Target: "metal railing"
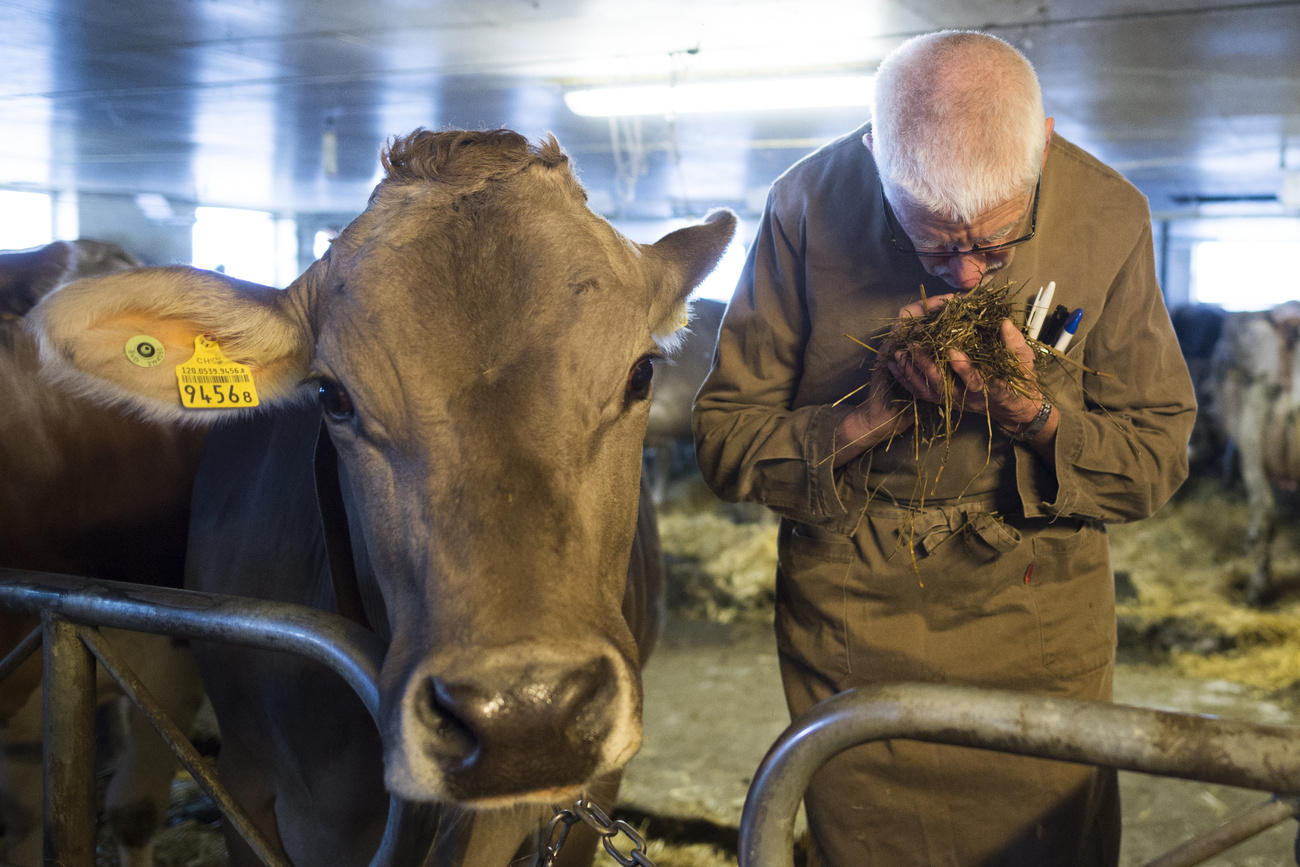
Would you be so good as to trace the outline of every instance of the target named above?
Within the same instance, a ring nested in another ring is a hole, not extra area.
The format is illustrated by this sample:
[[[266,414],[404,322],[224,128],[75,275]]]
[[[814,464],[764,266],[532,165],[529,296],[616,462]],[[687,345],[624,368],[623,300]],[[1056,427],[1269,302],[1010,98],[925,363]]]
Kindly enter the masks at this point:
[[[1097,765],[1278,793],[1263,805],[1163,855],[1149,867],[1183,867],[1195,864],[1300,813],[1300,727],[1261,725],[1203,716],[960,686],[899,684],[852,690],[827,699],[796,720],[769,750],[750,787],[740,826],[739,867],[791,867],[796,810],[815,771],[831,758],[854,745],[887,738],[905,738]],[[44,858],[71,867],[94,864],[93,729],[94,664],[97,659],[151,722],[195,780],[266,864],[283,865],[288,861],[255,827],[138,679],[94,626],[234,643],[303,655],[333,670],[352,687],[374,719],[378,711],[377,678],[385,647],[377,636],[345,618],[300,605],[0,568],[0,607],[39,615],[43,624],[0,661],[0,680],[39,648],[43,648]],[[390,799],[387,829],[371,865],[390,864],[404,832],[404,809],[396,798]]]
[[[195,639],[213,640],[303,655],[331,669],[349,684],[374,719],[378,714],[378,674],[385,650],[380,638],[346,618],[300,605],[0,568],[0,607],[40,615],[42,624],[0,662],[0,680],[43,646],[43,859],[70,867],[94,864],[94,664],[97,659],[130,699],[146,715],[186,769],[255,852],[267,865],[287,865],[285,855],[259,832],[203,760],[96,627],[102,626]],[[391,863],[405,813],[399,800],[391,798],[384,839],[370,864]]]
[[[1206,716],[970,687],[924,684],[892,684],[846,691],[817,704],[789,726],[767,753],[749,789],[741,820],[739,867],[791,867],[796,811],[815,772],[834,756],[851,747],[876,740],[899,738],[971,747],[1267,791],[1280,795],[1242,816],[1163,855],[1148,867],[1181,867],[1198,863],[1300,812],[1300,727],[1252,724]]]

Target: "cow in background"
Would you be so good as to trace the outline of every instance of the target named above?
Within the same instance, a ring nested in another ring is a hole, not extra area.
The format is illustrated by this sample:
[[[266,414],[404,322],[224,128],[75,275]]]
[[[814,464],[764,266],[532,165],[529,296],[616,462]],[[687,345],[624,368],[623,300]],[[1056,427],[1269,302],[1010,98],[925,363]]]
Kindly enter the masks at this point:
[[[55,388],[40,379],[37,343],[24,327],[24,316],[38,301],[71,279],[118,272],[140,263],[116,245],[87,240],[57,242],[35,249],[0,253],[0,435],[0,566],[168,586],[181,586],[191,487],[203,434],[140,421]],[[35,653],[0,686],[0,863],[40,864],[41,728],[40,653]],[[106,795],[106,816],[119,843],[121,864],[131,866],[151,864],[150,841],[165,814],[176,761],[143,717],[132,710],[123,715],[123,751]],[[190,655],[164,637],[105,630],[182,728],[193,715],[202,696]],[[34,618],[0,610],[0,658],[40,622]],[[101,691],[112,682],[101,676]]]
[[[693,400],[710,369],[725,304],[717,300],[700,299],[693,302],[691,318],[687,333],[681,343],[666,361],[657,364],[645,441],[647,470],[654,502],[664,502],[678,449],[691,449],[691,466],[694,466],[691,418]]]
[[[1171,320],[1194,387],[1199,411],[1188,445],[1189,466],[1193,475],[1226,476],[1229,445],[1222,427],[1208,410],[1213,400],[1211,366],[1212,356],[1222,334],[1224,322],[1228,314],[1220,305],[1192,303],[1174,307],[1170,312]]]
[[[1267,311],[1229,314],[1223,322],[1223,331],[1212,356],[1209,411],[1217,426],[1234,445],[1251,513],[1247,546],[1255,565],[1246,585],[1246,600],[1253,605],[1265,605],[1277,596],[1272,574],[1271,547],[1277,527],[1277,504],[1273,488],[1295,491],[1300,482],[1300,352],[1296,352],[1300,331],[1300,301],[1289,301]]]

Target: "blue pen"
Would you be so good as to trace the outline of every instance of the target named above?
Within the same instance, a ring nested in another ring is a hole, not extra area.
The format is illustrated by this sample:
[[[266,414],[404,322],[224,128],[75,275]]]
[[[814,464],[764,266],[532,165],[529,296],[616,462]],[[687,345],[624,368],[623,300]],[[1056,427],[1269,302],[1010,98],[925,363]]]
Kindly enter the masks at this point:
[[[1055,343],[1054,347],[1057,351],[1062,352],[1066,350],[1078,328],[1081,322],[1083,314],[1082,308],[1076,308],[1066,323],[1060,336]]]

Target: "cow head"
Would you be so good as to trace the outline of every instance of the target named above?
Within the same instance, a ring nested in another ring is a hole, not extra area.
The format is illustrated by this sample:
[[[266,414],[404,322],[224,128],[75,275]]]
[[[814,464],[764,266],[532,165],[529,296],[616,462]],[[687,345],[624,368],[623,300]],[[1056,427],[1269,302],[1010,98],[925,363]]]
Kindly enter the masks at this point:
[[[198,335],[207,335],[231,361],[248,366],[263,406],[317,399],[335,448],[356,558],[390,648],[380,676],[382,730],[388,787],[406,798],[488,805],[568,797],[596,775],[620,767],[640,745],[637,650],[621,611],[637,507],[640,458],[653,366],[666,336],[678,328],[686,295],[712,270],[734,231],[734,216],[725,212],[645,246],[629,241],[585,206],[585,196],[554,139],[535,147],[509,133],[418,132],[392,143],[383,156],[386,173],[366,209],[334,242],[329,252],[283,292],[185,268],[147,269],[71,284],[50,296],[32,314],[48,365],[81,390],[183,423],[203,423],[247,409],[182,409],[174,363],[190,358]],[[143,334],[153,339],[168,361],[148,367],[129,359],[124,347]]]

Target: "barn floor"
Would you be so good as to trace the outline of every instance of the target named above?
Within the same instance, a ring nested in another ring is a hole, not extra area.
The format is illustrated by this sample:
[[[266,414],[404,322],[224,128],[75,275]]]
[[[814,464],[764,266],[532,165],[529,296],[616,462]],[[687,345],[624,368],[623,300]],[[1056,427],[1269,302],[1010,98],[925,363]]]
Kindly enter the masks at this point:
[[[786,722],[770,628],[773,526],[761,512],[721,506],[689,480],[672,488],[660,522],[670,573],[672,618],[645,672],[645,743],[627,771],[621,797],[623,815],[645,830],[651,858],[661,867],[718,867],[735,864],[736,830],[750,776]],[[1115,678],[1117,702],[1266,723],[1300,724],[1300,534],[1280,531],[1275,557],[1283,598],[1271,611],[1254,612],[1241,605],[1239,586],[1249,570],[1240,549],[1247,516],[1239,497],[1213,483],[1195,484],[1151,520],[1110,530],[1120,587],[1121,661]],[[1123,772],[1121,782],[1125,825],[1122,865],[1139,865],[1267,799],[1263,793]],[[212,817],[200,804],[199,818],[169,830],[157,849],[159,867],[215,867],[224,863],[219,839],[209,830],[192,833]],[[1289,821],[1205,863],[1222,867],[1274,867],[1292,863],[1298,823]]]
[[[646,742],[627,772],[621,798],[638,816],[648,813],[647,836],[701,843],[660,852],[660,867],[710,867],[734,862],[735,832],[749,781],[767,748],[787,724],[769,623],[775,552],[773,521],[762,511],[719,504],[689,472],[670,487],[659,525],[670,570],[670,603],[676,613],[645,673]],[[1116,702],[1272,724],[1300,724],[1300,534],[1286,532],[1295,515],[1284,518],[1273,553],[1281,600],[1268,611],[1253,611],[1242,604],[1241,587],[1249,570],[1242,543],[1248,517],[1240,493],[1211,478],[1197,478],[1153,519],[1110,528],[1117,585],[1121,651],[1115,682]],[[1268,794],[1124,772],[1121,781],[1125,829],[1121,863],[1136,866],[1266,800]],[[1293,864],[1297,822],[1289,821],[1206,862],[1221,867],[1260,867]]]
[[[731,624],[673,620],[644,674],[646,705],[644,746],[627,770],[619,810],[646,835],[650,857],[660,867],[734,867],[738,823],[749,781],[769,745],[787,724],[774,653],[768,627],[751,622]],[[1264,793],[1131,773],[1120,773],[1125,832],[1120,862],[1125,867],[1144,864],[1176,845],[1222,823],[1268,798]],[[1121,663],[1116,674],[1116,701],[1140,706],[1205,713],[1263,723],[1290,724],[1300,719],[1298,703],[1269,697],[1261,690],[1218,680],[1204,680],[1177,674],[1164,665]],[[157,850],[159,867],[219,867],[225,863],[223,844],[212,822],[212,808],[188,785],[178,784],[171,820],[179,823],[165,831]],[[1204,863],[1218,867],[1277,867],[1292,863],[1298,824],[1288,821]],[[107,847],[101,851],[101,866],[116,863]],[[597,867],[615,862],[597,859]]]
[[[726,624],[673,621],[645,672],[646,705],[645,744],[627,771],[621,800],[637,814],[651,814],[645,828],[648,839],[662,838],[700,844],[669,852],[650,850],[660,867],[699,867],[731,863],[721,845],[705,846],[721,835],[732,850],[747,786],[765,751],[787,723],[773,646],[767,626],[751,623]],[[1123,772],[1121,786],[1125,826],[1122,865],[1137,865],[1267,799],[1264,793]],[[1288,724],[1297,719],[1292,708],[1253,689],[1222,681],[1209,681],[1173,674],[1167,666],[1125,663],[1116,671],[1117,702],[1171,710],[1199,712],[1263,723]],[[1271,867],[1291,863],[1298,824],[1289,821],[1205,863],[1227,867]]]

